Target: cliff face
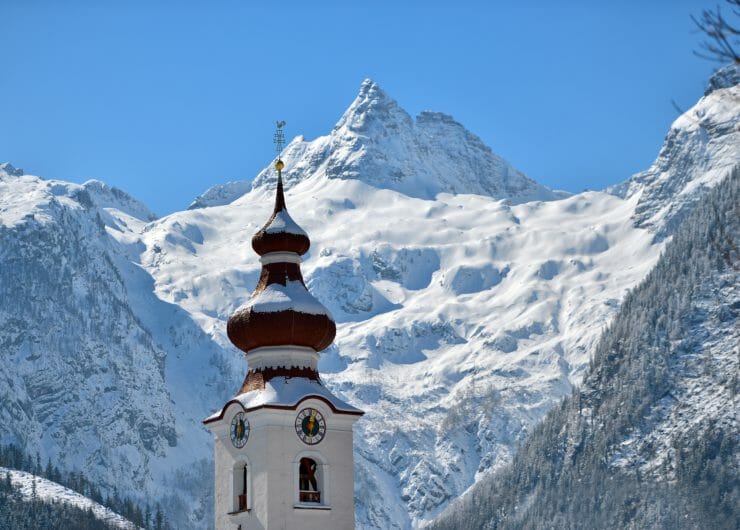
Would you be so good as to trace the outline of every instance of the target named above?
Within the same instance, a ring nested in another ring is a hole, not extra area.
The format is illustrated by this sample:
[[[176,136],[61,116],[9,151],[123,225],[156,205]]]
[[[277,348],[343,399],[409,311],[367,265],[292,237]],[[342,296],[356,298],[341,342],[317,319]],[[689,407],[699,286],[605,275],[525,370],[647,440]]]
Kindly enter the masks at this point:
[[[128,496],[145,500],[148,494],[159,490],[178,473],[190,474],[207,455],[209,438],[194,425],[208,410],[205,406],[183,408],[175,401],[194,380],[205,389],[215,370],[208,367],[210,355],[216,360],[221,353],[186,313],[157,299],[151,291],[152,278],[130,259],[137,247],[131,231],[143,227],[146,222],[125,212],[133,212],[151,218],[149,211],[124,193],[93,182],[81,186],[4,171],[0,173],[0,391],[0,442],[14,443],[64,469],[79,470],[106,492],[125,491]],[[186,336],[205,358],[200,362],[189,362],[193,372],[183,377],[182,353],[193,353],[177,344]],[[211,386],[212,392],[225,395],[223,384]],[[193,507],[201,502],[196,493]],[[207,512],[208,503],[199,508]]]

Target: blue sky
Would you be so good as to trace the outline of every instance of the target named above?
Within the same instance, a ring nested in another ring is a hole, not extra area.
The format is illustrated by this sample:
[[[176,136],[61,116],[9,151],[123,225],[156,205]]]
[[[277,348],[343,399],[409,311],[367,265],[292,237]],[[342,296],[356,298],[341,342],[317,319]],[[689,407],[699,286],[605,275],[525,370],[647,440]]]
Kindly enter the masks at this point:
[[[9,161],[33,174],[79,182],[95,177],[131,193],[161,215],[186,207],[195,196],[217,182],[252,178],[274,156],[271,141],[275,119],[287,120],[286,135],[311,138],[328,133],[354,97],[364,77],[373,78],[412,115],[426,109],[449,113],[515,166],[547,186],[575,191],[603,188],[647,167],[654,159],[671,122],[678,116],[670,100],[687,109],[700,97],[714,65],[692,55],[700,39],[688,16],[718,3],[714,0],[471,2],[291,2],[83,1],[47,2],[0,0],[0,124],[0,161]]]

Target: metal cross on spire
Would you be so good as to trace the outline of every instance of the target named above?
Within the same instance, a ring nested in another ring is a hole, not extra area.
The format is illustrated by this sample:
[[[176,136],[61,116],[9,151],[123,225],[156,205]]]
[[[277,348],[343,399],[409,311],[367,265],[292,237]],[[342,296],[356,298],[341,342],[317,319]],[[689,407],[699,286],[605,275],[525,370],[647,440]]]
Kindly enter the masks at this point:
[[[273,136],[273,141],[276,147],[276,153],[279,159],[285,143],[285,140],[283,128],[287,122],[284,121],[277,121],[276,126],[277,128]]]
[[[285,143],[285,140],[283,128],[286,122],[284,121],[276,121],[276,130],[273,136],[273,141],[276,147],[277,159],[275,166],[278,172],[278,177],[279,187],[282,187],[281,180],[281,174],[284,164],[280,157]]]

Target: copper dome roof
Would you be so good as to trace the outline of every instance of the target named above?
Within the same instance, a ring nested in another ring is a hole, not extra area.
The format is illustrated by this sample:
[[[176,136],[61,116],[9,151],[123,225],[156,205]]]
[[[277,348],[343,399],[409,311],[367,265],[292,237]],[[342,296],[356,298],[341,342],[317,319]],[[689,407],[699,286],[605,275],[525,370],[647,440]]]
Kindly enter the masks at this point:
[[[272,252],[293,252],[299,255],[305,254],[310,246],[310,241],[305,231],[295,223],[288,213],[285,203],[282,178],[278,175],[277,189],[274,210],[268,221],[252,238],[252,247],[259,256]]]
[[[336,333],[335,323],[327,308],[309,293],[302,278],[299,256],[308,250],[310,243],[308,236],[288,215],[284,200],[282,179],[279,174],[274,212],[267,223],[252,239],[252,245],[255,251],[262,256],[274,252],[284,253],[271,260],[262,258],[262,268],[259,282],[250,298],[230,316],[227,326],[227,334],[232,343],[245,352],[265,346],[299,346],[311,348],[317,352],[331,345]]]

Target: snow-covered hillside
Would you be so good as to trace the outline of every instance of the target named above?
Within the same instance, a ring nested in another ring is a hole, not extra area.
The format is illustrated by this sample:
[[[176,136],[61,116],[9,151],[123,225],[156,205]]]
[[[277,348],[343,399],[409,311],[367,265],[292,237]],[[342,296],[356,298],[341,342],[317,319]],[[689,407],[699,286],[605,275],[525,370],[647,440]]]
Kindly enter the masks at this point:
[[[200,419],[212,411],[204,402],[215,394],[227,399],[232,389],[222,381],[238,377],[227,370],[222,352],[185,311],[154,296],[151,277],[135,262],[142,247],[138,235],[145,227],[145,222],[124,212],[149,212],[126,195],[95,183],[82,186],[0,170],[0,404],[0,443],[15,443],[65,469],[78,470],[109,494],[115,487],[142,501],[155,492],[173,493],[177,499],[162,499],[172,509],[178,506],[176,522],[198,520],[210,510],[209,491],[201,488],[211,483],[210,438],[201,428]]]
[[[740,171],[736,171],[705,196],[678,229],[648,277],[627,296],[620,311],[600,339],[581,387],[546,415],[519,449],[510,466],[483,478],[429,527],[439,530],[480,528],[549,530],[554,528],[701,529],[736,529],[740,520],[740,438],[738,434],[737,384],[740,367],[740,345],[738,264],[740,260]]]
[[[318,176],[297,183],[287,194],[291,214],[312,237],[313,245],[303,267],[309,289],[331,310],[339,325],[336,344],[322,355],[320,368],[329,386],[367,412],[357,430],[359,520],[364,526],[382,528],[405,527],[417,519],[427,518],[468,487],[479,473],[505,462],[525,429],[569,389],[571,380],[586,363],[589,348],[618,305],[626,289],[643,277],[659,253],[648,232],[634,228],[630,220],[635,203],[596,191],[559,201],[511,205],[485,196],[439,194],[435,200],[423,200],[354,180],[333,180]],[[226,344],[224,319],[250,295],[258,279],[259,263],[247,242],[270,213],[270,193],[257,189],[231,205],[177,213],[151,225],[142,238],[146,246],[143,264],[154,278],[158,295],[188,310],[220,344]]]
[[[485,473],[508,462],[518,441],[581,377],[594,342],[616,312],[626,291],[640,281],[654,264],[663,245],[634,217],[649,188],[635,179],[623,193],[589,192],[569,197],[539,185],[510,166],[449,116],[424,112],[414,120],[374,83],[368,81],[330,134],[309,142],[298,136],[285,149],[288,209],[313,240],[302,269],[310,290],[333,312],[338,324],[337,342],[322,354],[321,375],[334,392],[367,412],[356,429],[357,522],[360,528],[409,528],[432,518]],[[160,495],[181,528],[202,526],[210,511],[211,442],[200,422],[237,390],[247,366],[225,337],[226,319],[248,296],[258,281],[259,263],[248,242],[271,213],[275,176],[268,167],[258,175],[249,191],[239,183],[204,193],[195,208],[150,221],[147,209],[95,185],[78,186],[0,171],[0,350],[5,404],[0,440],[19,439],[44,457],[65,455],[61,448],[77,442],[79,458],[60,463],[80,467],[105,487],[110,465],[117,469],[129,494]],[[707,155],[715,167],[729,167],[738,156],[734,135],[719,135]],[[737,92],[718,88],[698,104],[725,108]],[[656,220],[682,198],[679,191],[661,194]],[[47,429],[45,420],[63,405],[69,425]],[[98,320],[124,328],[112,335]],[[662,149],[667,162],[684,151]]]
[[[247,181],[235,181],[211,187],[205,192],[197,197],[187,209],[194,209],[227,204],[232,202],[252,189],[252,183]]]
[[[12,484],[22,495],[26,499],[36,498],[43,501],[67,504],[86,510],[91,510],[96,518],[116,527],[126,530],[136,530],[136,526],[128,520],[96,502],[55,482],[39,477],[27,472],[0,467],[0,477],[10,476]]]

